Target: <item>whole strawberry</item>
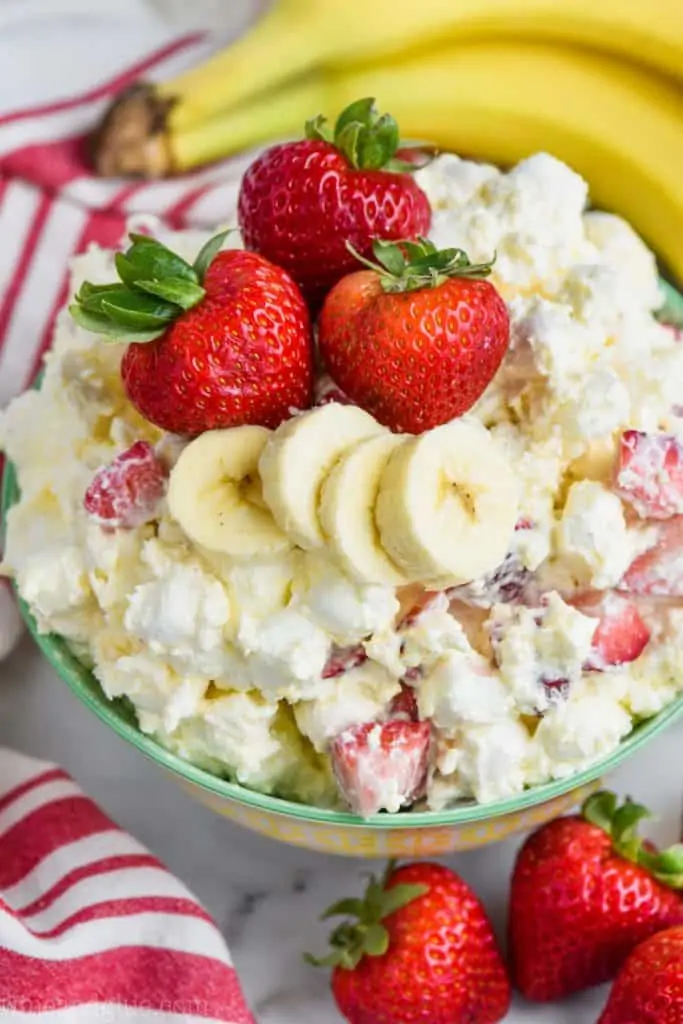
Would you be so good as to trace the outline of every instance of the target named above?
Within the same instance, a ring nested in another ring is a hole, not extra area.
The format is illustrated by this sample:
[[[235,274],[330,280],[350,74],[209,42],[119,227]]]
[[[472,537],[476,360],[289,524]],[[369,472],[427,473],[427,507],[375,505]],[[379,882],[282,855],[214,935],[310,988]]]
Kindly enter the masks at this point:
[[[434,863],[415,863],[397,868],[391,863],[382,882],[372,878],[363,900],[341,900],[323,916],[342,915],[355,919],[341,923],[331,935],[332,953],[322,960],[308,959],[315,964],[333,966],[332,991],[341,1012],[350,1024],[495,1024],[506,1016],[510,1003],[510,986],[489,919],[476,896],[454,872]]]
[[[519,853],[512,880],[509,919],[509,937],[514,983],[528,1000],[552,1001],[613,978],[633,949],[655,932],[683,922],[683,902],[676,888],[683,888],[683,850],[674,849],[660,853],[638,839],[637,825],[648,813],[645,808],[628,800],[620,807],[613,793],[600,792],[587,799],[581,814],[559,818],[540,828],[526,842]]]
[[[291,408],[308,408],[312,397],[313,369],[311,327],[303,297],[287,273],[258,255],[240,250],[218,251],[226,232],[206,244],[192,266],[153,238],[131,234],[132,247],[115,258],[120,281],[106,286],[83,283],[70,309],[77,323],[113,342],[129,342],[120,367],[127,396],[144,417],[161,428],[181,435],[196,435],[207,430],[249,424],[275,427],[291,414]]]
[[[676,927],[657,933],[638,946],[627,960],[615,982],[606,1007],[597,1024],[680,1024],[683,1020],[683,927]]]
[[[361,99],[340,114],[332,134],[321,116],[307,124],[305,140],[277,145],[267,150],[249,167],[243,179],[239,199],[238,216],[244,244],[289,271],[315,309],[329,289],[356,265],[345,243],[349,242],[362,254],[370,257],[372,238],[401,239],[427,233],[432,215],[427,197],[406,171],[415,170],[420,162],[396,160],[399,137],[398,125],[390,115],[378,116],[373,99]]]
[[[473,265],[461,249],[436,250],[434,244],[422,239],[397,245],[381,240],[372,245],[377,264],[362,260],[372,269],[359,271],[344,278],[329,292],[319,319],[319,349],[329,374],[347,396],[386,426],[397,432],[420,433],[462,415],[477,401],[495,375],[509,344],[509,319],[506,305],[491,283],[485,280],[492,264]]]

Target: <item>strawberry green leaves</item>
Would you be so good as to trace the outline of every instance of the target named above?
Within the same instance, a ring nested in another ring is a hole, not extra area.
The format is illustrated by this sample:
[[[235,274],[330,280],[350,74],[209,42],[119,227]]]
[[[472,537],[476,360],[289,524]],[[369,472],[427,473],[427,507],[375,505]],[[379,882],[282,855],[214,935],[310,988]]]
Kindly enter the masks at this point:
[[[200,251],[194,262],[192,269],[197,278],[202,282],[209,267],[213,260],[220,250],[223,243],[227,236],[231,233],[231,229],[227,229],[215,235],[207,241]]]
[[[116,255],[115,264],[120,281],[112,284],[99,285],[84,281],[69,308],[73,319],[84,329],[102,335],[104,340],[112,342],[147,342],[159,337],[176,318],[202,301],[205,294],[202,282],[209,265],[219,250],[228,231],[215,236],[207,242],[192,265],[158,241],[148,236],[133,233],[129,236],[131,244],[127,251]]]
[[[472,263],[464,250],[456,248],[438,250],[431,241],[421,237],[413,241],[390,242],[379,239],[373,241],[374,261],[366,259],[347,242],[347,248],[363,265],[379,274],[384,292],[402,292],[436,287],[453,277],[484,279],[491,273],[495,260],[495,256],[488,262],[477,264]]]
[[[647,808],[628,799],[620,806],[616,794],[609,791],[599,791],[586,800],[582,809],[582,814],[587,821],[605,831],[612,839],[615,850],[626,859],[638,863],[642,841],[638,834],[638,827],[641,821],[651,816]]]
[[[400,161],[395,157],[400,141],[398,124],[390,114],[379,114],[374,98],[362,98],[351,104],[340,113],[332,132],[326,118],[320,115],[306,123],[306,138],[332,143],[345,155],[352,167],[357,169],[411,172],[417,169],[413,163]]]
[[[615,794],[606,790],[595,793],[586,800],[582,808],[582,816],[592,824],[602,829],[611,837],[614,849],[620,856],[637,864],[649,871],[657,880],[673,889],[683,890],[683,843],[678,843],[663,851],[659,851],[640,837],[638,833],[639,823],[652,816],[647,808],[627,798],[621,806]]]
[[[131,232],[129,236],[132,244],[125,254],[117,254],[115,261],[119,276],[126,285],[133,287],[139,279],[153,279],[176,278],[197,282],[197,275],[186,261],[156,240],[148,236]]]
[[[641,866],[646,868],[659,882],[675,890],[683,890],[683,843],[678,843],[661,852],[642,847],[639,856],[639,862]]]
[[[382,879],[371,876],[363,899],[344,899],[331,906],[322,916],[322,921],[334,916],[344,916],[348,918],[336,927],[330,935],[330,952],[326,957],[318,958],[305,954],[306,961],[314,966],[339,967],[352,971],[364,956],[383,956],[389,949],[389,935],[382,922],[388,917],[428,892],[427,885],[398,884],[389,888],[387,885],[395,868],[395,863],[391,861]]]
[[[201,286],[190,281],[172,277],[164,280],[140,280],[136,282],[136,287],[150,294],[177,305],[183,310],[187,310],[198,304],[204,296],[204,290]]]

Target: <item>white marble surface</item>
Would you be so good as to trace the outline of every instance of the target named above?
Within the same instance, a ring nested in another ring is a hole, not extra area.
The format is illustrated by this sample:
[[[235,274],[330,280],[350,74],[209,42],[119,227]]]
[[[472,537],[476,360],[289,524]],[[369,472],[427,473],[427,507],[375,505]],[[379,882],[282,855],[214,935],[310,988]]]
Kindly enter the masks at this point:
[[[192,888],[223,928],[259,1024],[334,1024],[340,1020],[328,993],[326,973],[308,967],[302,962],[301,951],[321,949],[327,928],[316,921],[318,913],[338,897],[356,892],[363,884],[360,874],[368,864],[289,848],[242,830],[198,805],[156,767],[112,733],[71,695],[40,655],[28,637],[10,659],[0,665],[0,743],[62,763],[120,824],[140,838]],[[683,722],[627,763],[611,780],[618,790],[646,802],[658,815],[651,832],[664,843],[677,839],[683,789]],[[509,876],[517,842],[511,841],[481,850],[448,858],[444,861],[461,873],[480,895],[502,934]],[[535,1007],[518,1000],[509,1017],[510,1024],[593,1024],[606,996],[602,989],[561,1006]]]
[[[303,964],[301,951],[321,949],[328,928],[315,920],[320,911],[338,897],[354,893],[363,885],[360,874],[368,865],[281,846],[244,831],[199,806],[156,767],[114,735],[79,704],[44,661],[28,637],[10,659],[0,665],[0,743],[62,763],[117,821],[147,844],[193,889],[223,928],[259,1024],[333,1024],[340,1020],[329,995],[326,974]],[[61,90],[87,82],[90,71],[85,55],[91,54],[93,67],[106,68],[115,29],[125,34],[127,16],[138,18],[142,6],[152,22],[167,15],[166,25],[214,26],[227,33],[244,24],[262,0],[121,0],[115,7],[106,0],[0,0],[0,12],[11,24],[16,13],[44,56],[43,73],[57,49]],[[659,816],[651,831],[664,843],[677,838],[683,788],[682,723],[623,767],[612,780],[618,789],[648,803]],[[494,847],[446,859],[479,892],[501,933],[504,920],[508,881],[517,843],[512,841]],[[510,1024],[593,1024],[606,995],[599,990],[563,1006],[534,1007],[517,1000],[509,1018]],[[67,28],[65,44],[71,37],[65,18],[91,34],[92,46],[74,45],[74,60],[64,60],[64,48],[54,46],[57,19]],[[22,95],[34,101],[36,81],[34,74],[23,83]]]

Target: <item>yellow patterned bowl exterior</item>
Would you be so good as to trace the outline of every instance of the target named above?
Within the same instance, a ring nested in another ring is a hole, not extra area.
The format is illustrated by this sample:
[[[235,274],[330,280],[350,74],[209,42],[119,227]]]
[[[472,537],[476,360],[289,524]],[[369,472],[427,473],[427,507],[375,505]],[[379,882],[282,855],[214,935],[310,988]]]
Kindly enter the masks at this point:
[[[229,780],[211,774],[169,752],[138,729],[134,713],[126,700],[108,701],[92,673],[77,660],[60,637],[40,634],[27,606],[19,600],[23,616],[43,652],[56,671],[85,705],[91,708],[110,728],[172,774],[183,788],[209,808],[247,828],[274,839],[309,849],[355,857],[427,857],[483,846],[533,828],[578,805],[600,785],[600,778],[655,736],[683,713],[683,695],[652,719],[639,724],[610,756],[571,777],[533,788],[508,799],[485,804],[463,803],[443,811],[418,811],[395,815],[380,814],[364,821],[349,813],[332,811],[296,803],[249,790]],[[683,297],[662,282],[666,300],[664,319],[683,325]],[[12,465],[3,474],[2,516],[20,496]]]
[[[350,857],[373,858],[416,858],[431,857],[487,845],[530,830],[570,810],[599,788],[600,780],[595,780],[539,805],[478,822],[449,825],[425,825],[418,828],[403,827],[403,821],[408,815],[394,816],[392,826],[381,830],[372,824],[347,824],[343,826],[313,821],[302,821],[275,812],[249,807],[205,790],[186,781],[182,783],[183,788],[207,807],[237,823],[272,839],[308,849]]]

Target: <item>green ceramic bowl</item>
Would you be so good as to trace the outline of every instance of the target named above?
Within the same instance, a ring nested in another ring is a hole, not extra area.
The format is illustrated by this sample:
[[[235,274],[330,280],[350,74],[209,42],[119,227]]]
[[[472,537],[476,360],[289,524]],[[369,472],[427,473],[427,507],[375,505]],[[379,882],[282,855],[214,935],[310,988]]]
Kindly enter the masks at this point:
[[[307,848],[354,856],[383,857],[423,857],[484,845],[540,824],[576,805],[600,785],[600,779],[683,714],[683,695],[658,715],[638,725],[611,755],[572,777],[530,789],[510,799],[484,804],[464,803],[446,811],[377,815],[364,821],[348,813],[334,812],[267,796],[211,774],[174,755],[140,731],[126,702],[107,700],[93,674],[77,661],[60,636],[40,634],[26,604],[20,600],[20,608],[29,628],[53,668],[79,698],[115,732],[172,775],[190,793],[217,812],[263,834]],[[666,299],[665,320],[683,326],[683,296],[663,282]],[[14,468],[9,464],[4,476],[2,495],[2,516],[18,500],[19,493]]]

